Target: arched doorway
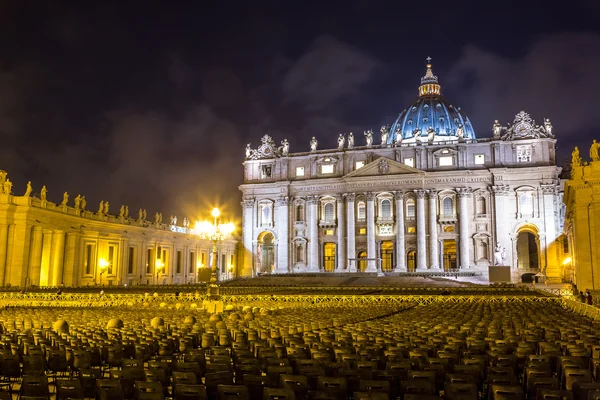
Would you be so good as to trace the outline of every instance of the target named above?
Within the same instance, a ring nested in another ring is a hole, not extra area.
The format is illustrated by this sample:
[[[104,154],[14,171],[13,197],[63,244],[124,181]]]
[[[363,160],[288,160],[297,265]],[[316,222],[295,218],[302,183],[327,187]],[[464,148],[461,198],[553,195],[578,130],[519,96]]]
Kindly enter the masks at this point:
[[[414,250],[409,250],[407,254],[407,264],[406,262],[408,272],[414,272],[416,269],[416,262],[417,252]]]
[[[393,270],[393,260],[394,246],[393,241],[382,241],[380,246],[381,260],[381,266],[382,272],[389,272]]]
[[[445,271],[448,271],[457,268],[457,259],[456,240],[453,239],[449,240],[443,240],[443,267]]]
[[[365,251],[360,251],[358,254],[357,258],[358,264],[358,272],[363,272],[366,270],[367,266],[367,252]]]
[[[336,263],[336,243],[326,242],[323,249],[323,264],[325,272],[334,272]]]
[[[262,273],[270,273],[274,271],[274,237],[271,232],[265,231],[260,234],[258,238],[257,259],[257,272]]]
[[[517,263],[517,267],[520,269],[539,269],[539,242],[537,232],[534,228],[528,226],[523,228],[518,231],[516,243]]]

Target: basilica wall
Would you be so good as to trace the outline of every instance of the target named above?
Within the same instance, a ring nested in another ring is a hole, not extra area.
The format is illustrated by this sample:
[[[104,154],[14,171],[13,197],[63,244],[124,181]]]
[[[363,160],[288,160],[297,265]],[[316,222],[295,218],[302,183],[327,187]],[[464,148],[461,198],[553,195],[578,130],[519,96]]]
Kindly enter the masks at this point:
[[[109,204],[103,202],[97,211],[89,211],[79,195],[70,205],[68,195],[64,193],[62,205],[47,200],[45,186],[40,197],[31,194],[30,184],[24,196],[12,194],[12,185],[5,172],[0,170],[0,286],[76,286],[109,285],[168,284],[196,283],[200,277],[208,276],[203,271],[210,267],[212,243],[197,236],[187,220],[177,223],[173,218],[167,223],[162,223],[162,215],[156,214],[153,221],[147,221],[145,210],[140,210],[138,218],[130,217],[123,206],[117,215],[110,214]],[[222,241],[218,247],[220,278],[225,279],[237,274],[236,240]]]

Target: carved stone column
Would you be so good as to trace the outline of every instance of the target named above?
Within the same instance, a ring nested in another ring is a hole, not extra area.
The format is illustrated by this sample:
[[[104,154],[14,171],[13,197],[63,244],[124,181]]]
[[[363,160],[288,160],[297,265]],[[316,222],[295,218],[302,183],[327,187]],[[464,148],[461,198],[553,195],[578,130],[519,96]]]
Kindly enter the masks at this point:
[[[471,188],[457,188],[456,190],[459,195],[459,230],[460,252],[460,268],[463,269],[469,268],[470,262],[469,250],[470,246],[469,223],[468,202],[472,192]]]
[[[342,271],[346,269],[346,262],[347,258],[346,254],[345,231],[345,226],[344,199],[342,195],[338,195],[336,198],[337,202],[336,204],[337,208],[337,258],[336,256],[337,264],[337,270]]]
[[[426,240],[426,232],[425,209],[425,202],[424,198],[427,191],[420,189],[414,191],[417,199],[416,203],[417,219],[417,228],[416,226],[417,234],[417,268],[422,270],[427,269]]]
[[[8,247],[8,225],[0,225],[0,280],[3,280],[5,275],[7,259]]]
[[[289,272],[289,201],[288,197],[279,197],[276,202],[277,207],[276,226],[278,232],[277,261],[277,273],[285,273]]]
[[[253,272],[252,264],[253,260],[253,236],[255,223],[254,220],[255,199],[252,197],[244,197],[242,203],[243,220],[242,221],[243,243],[243,265],[241,270],[243,276],[252,276]],[[194,273],[196,273],[195,266],[194,268]]]
[[[509,194],[510,190],[508,185],[497,185],[489,187],[493,193],[494,209],[495,235],[495,243],[491,244],[493,249],[498,245],[505,250],[506,259],[502,260],[504,265],[516,267],[513,260],[517,260],[513,256],[511,239],[508,234],[508,227],[506,218],[502,218],[507,214],[507,197]]]
[[[53,231],[52,238],[52,274],[51,285],[58,286],[62,283],[64,267],[65,233],[62,231]]]
[[[318,196],[311,196],[307,198],[308,210],[308,225],[307,227],[309,231],[308,256],[308,270],[314,272],[318,272],[320,264],[319,259],[319,244],[318,235],[319,231],[318,220]]]
[[[32,245],[31,258],[29,280],[29,285],[40,286],[40,276],[42,256],[43,232],[42,228],[38,226],[33,227],[33,234]]]
[[[552,277],[559,278],[561,274],[561,270],[560,265],[556,256],[557,252],[550,249],[556,241],[557,233],[555,210],[556,209],[555,202],[556,193],[558,192],[558,187],[553,184],[549,185],[542,185],[543,201],[543,211],[542,215],[544,219],[544,227],[545,235],[542,244],[543,248],[540,247],[540,254],[542,257],[542,262],[540,265],[541,270],[545,273],[547,277]]]
[[[375,259],[377,257],[376,253],[375,234],[375,209],[374,205],[375,199],[375,194],[370,192],[366,193],[367,203],[366,208],[367,220],[366,218],[367,226],[367,255],[368,259],[366,272],[377,272],[377,263]]]
[[[348,268],[350,272],[356,271],[357,267],[356,259],[355,236],[355,193],[349,193],[345,195],[347,204],[346,210],[347,212],[347,255],[345,263],[347,259],[353,259],[352,261],[348,261]]]
[[[75,274],[76,266],[79,256],[79,232],[67,232],[64,259],[64,272],[60,284],[63,284],[67,286],[74,286],[79,284],[76,279]],[[124,263],[123,251],[124,251],[126,247],[123,240],[121,238],[119,247],[120,259],[116,266],[121,269],[117,272],[117,276],[122,276],[122,271],[127,269]],[[121,283],[124,280],[120,279]]]
[[[396,227],[396,265],[395,272],[406,272],[407,268],[406,267],[405,242],[405,234],[404,211],[404,194],[402,191],[398,191],[395,193]]]
[[[429,264],[430,268],[435,269],[439,269],[439,251],[437,223],[437,191],[433,190],[428,190],[429,202],[429,235],[430,251]]]

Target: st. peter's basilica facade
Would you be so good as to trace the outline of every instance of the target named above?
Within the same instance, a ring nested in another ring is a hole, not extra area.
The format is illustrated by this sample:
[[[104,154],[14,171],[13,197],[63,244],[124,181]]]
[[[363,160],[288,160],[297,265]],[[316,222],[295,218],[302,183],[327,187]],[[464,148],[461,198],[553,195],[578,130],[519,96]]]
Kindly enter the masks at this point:
[[[389,126],[383,126],[379,132],[366,131],[364,135],[338,135],[338,148],[321,150],[315,137],[308,144],[307,151],[291,153],[286,139],[279,146],[266,134],[257,148],[247,147],[244,165],[244,183],[240,186],[243,196],[243,244],[245,248],[244,274],[320,272],[373,272],[480,271],[486,273],[491,264],[511,267],[513,277],[541,272],[551,279],[560,279],[564,209],[562,202],[561,168],[556,165],[555,139],[548,118],[540,126],[524,111],[517,113],[513,121],[505,126],[495,121],[488,137],[477,137],[467,116],[442,96],[439,83],[428,61],[426,74],[421,80],[417,99]]]

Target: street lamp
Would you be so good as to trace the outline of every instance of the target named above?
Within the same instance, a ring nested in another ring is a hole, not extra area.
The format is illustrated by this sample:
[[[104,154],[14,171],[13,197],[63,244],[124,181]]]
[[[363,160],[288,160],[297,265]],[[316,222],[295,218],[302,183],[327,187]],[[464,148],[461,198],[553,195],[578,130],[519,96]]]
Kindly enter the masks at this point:
[[[218,208],[214,208],[211,213],[214,222],[206,221],[196,222],[195,231],[202,239],[206,239],[211,241],[213,245],[213,252],[210,283],[209,282],[207,294],[210,300],[217,300],[219,297],[219,288],[217,283],[218,279],[217,252],[217,243],[229,238],[235,229],[235,225],[231,222],[227,223],[218,223],[218,218],[220,215],[220,211]]]
[[[100,260],[99,258],[98,266],[100,269],[100,285],[102,285],[102,274],[104,274],[107,270],[109,266],[110,265],[108,261],[102,258]]]
[[[158,286],[158,279],[159,271],[163,269],[164,269],[165,264],[159,259],[158,258],[155,262],[156,279],[155,281]]]

